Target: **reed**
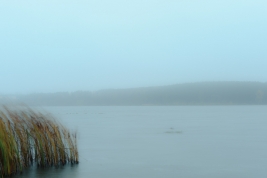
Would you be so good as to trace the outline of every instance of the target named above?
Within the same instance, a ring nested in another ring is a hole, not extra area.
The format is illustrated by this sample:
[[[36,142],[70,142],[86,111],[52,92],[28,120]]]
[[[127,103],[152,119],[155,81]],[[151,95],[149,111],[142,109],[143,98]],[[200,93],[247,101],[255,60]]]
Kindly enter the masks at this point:
[[[64,165],[68,163],[75,164],[79,162],[78,156],[77,141],[76,133],[70,133],[68,129],[63,126],[59,123],[50,115],[35,111],[26,106],[20,107],[12,107],[2,106],[0,109],[0,176],[5,176],[15,174],[30,166],[35,164],[39,167],[56,166]]]

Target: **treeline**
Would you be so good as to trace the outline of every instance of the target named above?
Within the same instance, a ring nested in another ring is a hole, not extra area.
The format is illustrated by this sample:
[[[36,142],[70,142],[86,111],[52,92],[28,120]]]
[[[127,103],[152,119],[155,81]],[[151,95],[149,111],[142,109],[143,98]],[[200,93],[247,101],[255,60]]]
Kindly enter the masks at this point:
[[[26,95],[21,95],[16,97],[17,101],[23,102],[29,105],[56,106],[76,106],[87,105],[91,106],[128,105],[263,105],[267,104],[267,83],[253,82],[201,82],[199,83],[193,83],[179,84],[167,86],[124,89],[116,89],[102,90],[93,92],[89,91],[80,91],[69,93],[70,92],[47,93],[38,93]]]

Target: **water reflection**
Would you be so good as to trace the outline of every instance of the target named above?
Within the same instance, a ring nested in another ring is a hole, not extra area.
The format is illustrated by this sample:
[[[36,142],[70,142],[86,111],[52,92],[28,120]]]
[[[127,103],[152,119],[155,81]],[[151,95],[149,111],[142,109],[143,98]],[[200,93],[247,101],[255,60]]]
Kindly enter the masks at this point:
[[[11,177],[16,178],[37,178],[35,177],[42,178],[48,178],[46,177],[52,178],[56,178],[60,177],[69,178],[77,177],[78,167],[80,165],[70,165],[69,163],[69,165],[58,167],[57,168],[53,167],[42,168],[38,168],[35,166],[32,167],[25,170],[20,174]]]

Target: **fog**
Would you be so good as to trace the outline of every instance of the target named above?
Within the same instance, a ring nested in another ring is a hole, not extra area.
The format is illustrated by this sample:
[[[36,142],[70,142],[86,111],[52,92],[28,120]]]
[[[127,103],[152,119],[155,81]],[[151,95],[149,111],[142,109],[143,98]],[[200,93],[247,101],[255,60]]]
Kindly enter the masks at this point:
[[[50,0],[42,1],[27,0],[23,1],[0,1],[0,79],[1,83],[0,94],[28,94],[38,92],[59,92],[92,91],[103,89],[116,89],[167,85],[192,82],[213,81],[245,81],[266,82],[267,50],[266,52],[267,30],[267,2],[262,0],[234,1],[227,0],[221,1],[206,0],[200,1],[162,1],[142,0],[128,1],[116,0],[110,1],[106,0],[102,1],[65,1],[61,0],[55,1]]]
[[[195,105],[267,105],[267,83],[253,82],[201,82],[199,83],[193,83],[156,87],[148,87],[125,89],[117,89],[102,90],[94,92],[86,91],[66,92],[44,93],[36,93],[24,95],[1,96],[0,103],[24,103],[33,106],[152,106]]]
[[[267,152],[266,135],[267,111],[267,0],[70,0],[0,0],[0,105],[4,105],[5,111],[0,113],[0,173],[5,174],[24,172],[13,177],[35,178],[46,177],[82,178],[86,177],[103,178],[166,178],[237,178],[266,178]],[[73,166],[71,159],[79,154],[79,165]],[[47,116],[64,127],[62,131],[58,130],[57,124],[46,120]],[[73,139],[66,130],[76,131]],[[27,112],[21,112],[16,108],[27,108]],[[31,168],[26,169],[26,163],[33,163]],[[71,162],[63,168],[66,159]],[[29,148],[37,148],[33,151],[24,151]],[[75,152],[77,143],[79,153]],[[11,113],[7,108],[12,108]],[[64,146],[65,141],[69,146]]]

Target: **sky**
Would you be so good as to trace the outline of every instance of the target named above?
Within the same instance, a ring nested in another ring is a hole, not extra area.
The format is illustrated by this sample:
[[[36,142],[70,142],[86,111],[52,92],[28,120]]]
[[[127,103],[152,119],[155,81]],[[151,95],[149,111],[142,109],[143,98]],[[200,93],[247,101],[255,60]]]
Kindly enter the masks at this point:
[[[0,5],[0,79],[1,83],[0,94],[11,94],[41,92],[59,92],[64,91],[71,92],[80,90],[91,91],[102,89],[112,89],[168,85],[180,83],[211,81],[252,81],[267,82],[267,0],[135,0],[77,0],[73,1],[67,0],[29,0],[17,1],[1,0]]]

